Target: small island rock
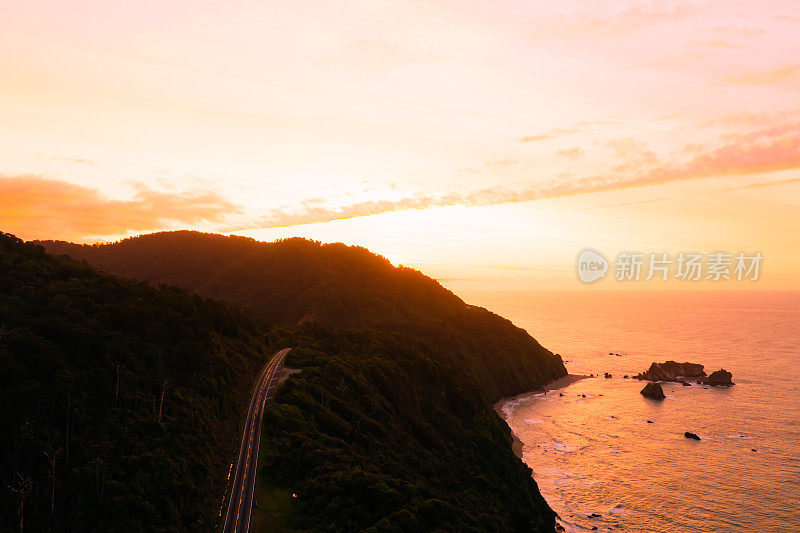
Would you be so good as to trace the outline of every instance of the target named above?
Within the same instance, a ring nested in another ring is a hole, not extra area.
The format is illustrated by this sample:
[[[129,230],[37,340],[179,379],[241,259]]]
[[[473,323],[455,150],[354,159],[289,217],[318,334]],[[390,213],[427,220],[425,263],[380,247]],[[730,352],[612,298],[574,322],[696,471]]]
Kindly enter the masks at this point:
[[[665,397],[662,387],[658,383],[654,383],[650,382],[639,392],[644,396],[648,398],[655,399],[664,399]]]
[[[724,369],[720,369],[711,373],[704,381],[704,384],[714,386],[730,386],[734,384],[732,381],[732,374]]]
[[[684,437],[689,439],[698,440],[698,441],[702,439],[696,434],[688,431],[684,433]]]
[[[673,361],[667,361],[663,363],[652,363],[648,370],[635,376],[636,379],[654,381],[677,381],[679,377],[686,378],[705,378],[706,374],[703,365],[688,362],[680,363]]]

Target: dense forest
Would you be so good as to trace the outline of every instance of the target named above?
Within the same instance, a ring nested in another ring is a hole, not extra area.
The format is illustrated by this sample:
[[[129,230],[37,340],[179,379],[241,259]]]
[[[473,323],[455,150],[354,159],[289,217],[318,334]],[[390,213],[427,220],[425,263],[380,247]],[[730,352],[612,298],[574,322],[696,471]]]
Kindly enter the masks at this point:
[[[412,335],[336,330],[309,324],[297,333],[306,340],[290,353],[287,363],[303,369],[281,387],[265,415],[262,441],[263,465],[259,473],[259,483],[270,488],[273,499],[291,502],[288,515],[270,522],[284,530],[349,531],[554,531],[554,515],[538,491],[530,470],[511,452],[511,432],[477,390],[458,362],[431,357],[427,346]]]
[[[5,383],[0,412],[3,428],[2,479],[8,487],[0,500],[5,517],[24,516],[26,530],[103,530],[208,531],[217,526],[229,462],[235,457],[249,392],[260,367],[278,348],[293,347],[285,364],[301,370],[281,385],[265,413],[259,480],[260,524],[267,530],[296,531],[553,531],[554,515],[543,500],[529,470],[511,451],[509,429],[490,407],[495,398],[532,388],[566,373],[562,361],[504,318],[468,304],[417,271],[396,267],[365,249],[293,239],[271,243],[190,232],[153,234],[100,247],[43,242],[48,250],[88,261],[80,263],[4,234],[0,243],[0,365]],[[3,524],[3,530],[18,530],[16,518]]]
[[[185,288],[207,297],[220,299],[256,313],[271,324],[292,326],[306,321],[334,326],[366,328],[394,333],[405,332],[426,341],[433,357],[453,357],[461,363],[488,397],[494,399],[519,393],[567,373],[562,361],[509,321],[482,308],[469,305],[434,280],[413,269],[393,266],[389,261],[360,247],[330,244],[295,238],[268,243],[242,237],[181,231],[150,234],[104,245],[78,245],[54,241],[39,242],[51,253],[69,255],[110,273],[158,284],[165,283]]]
[[[153,289],[144,284],[99,273],[89,266],[46,254],[41,247],[23,243],[11,235],[0,234],[0,438],[0,466],[2,470],[2,530],[18,530],[23,515],[25,531],[54,530],[70,531],[203,530],[213,529],[224,490],[228,465],[237,452],[240,425],[254,377],[273,348],[245,314],[178,288]]]

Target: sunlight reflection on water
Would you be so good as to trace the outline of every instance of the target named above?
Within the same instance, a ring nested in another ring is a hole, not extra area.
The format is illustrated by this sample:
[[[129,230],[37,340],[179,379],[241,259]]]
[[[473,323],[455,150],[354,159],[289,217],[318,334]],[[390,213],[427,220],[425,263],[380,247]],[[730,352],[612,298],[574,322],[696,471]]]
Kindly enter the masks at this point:
[[[562,354],[571,374],[600,374],[599,378],[581,380],[561,390],[523,396],[503,405],[510,425],[524,443],[523,455],[546,499],[573,531],[583,531],[596,525],[600,531],[800,531],[796,502],[800,499],[800,423],[795,385],[800,379],[797,357],[800,344],[800,297],[797,293],[697,294],[584,294],[538,293],[518,301],[480,302],[525,328],[545,346]],[[722,367],[732,372],[736,386],[727,389],[664,383],[665,401],[647,400],[638,393],[645,383],[621,377],[645,370],[652,362],[670,359],[705,364],[707,373]],[[699,434],[701,441],[685,439],[685,430]],[[603,372],[612,372],[613,379],[602,378]],[[608,352],[623,354],[609,357]]]

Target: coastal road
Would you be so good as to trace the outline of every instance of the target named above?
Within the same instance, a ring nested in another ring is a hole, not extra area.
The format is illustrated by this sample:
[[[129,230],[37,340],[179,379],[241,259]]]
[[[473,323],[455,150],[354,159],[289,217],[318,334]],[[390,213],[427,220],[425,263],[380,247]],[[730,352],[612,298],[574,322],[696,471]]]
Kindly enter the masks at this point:
[[[247,533],[249,529],[258,463],[258,454],[261,432],[263,412],[267,401],[271,398],[277,384],[282,366],[282,361],[290,349],[287,348],[276,353],[262,371],[256,384],[251,400],[244,428],[242,441],[225,522],[223,532],[228,533]]]

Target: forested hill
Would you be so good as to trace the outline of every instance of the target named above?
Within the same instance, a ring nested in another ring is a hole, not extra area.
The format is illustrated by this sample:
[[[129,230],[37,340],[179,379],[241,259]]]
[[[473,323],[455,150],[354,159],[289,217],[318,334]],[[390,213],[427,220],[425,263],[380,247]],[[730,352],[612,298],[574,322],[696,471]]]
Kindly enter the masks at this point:
[[[393,266],[389,261],[362,248],[336,244],[327,244],[296,238],[267,243],[248,238],[181,231],[150,234],[103,245],[79,245],[56,241],[39,241],[51,253],[69,255],[78,260],[84,260],[104,271],[157,284],[166,283],[192,290],[201,295],[226,301],[257,313],[275,325],[291,325],[310,321],[325,325],[377,329],[393,332],[410,332],[432,352],[430,357],[458,361],[490,400],[524,391],[566,374],[562,361],[509,321],[484,309],[468,305],[434,280],[413,269]]]
[[[310,321],[288,329],[270,329],[247,313],[174,287],[154,289],[141,282],[100,273],[91,266],[45,253],[42,248],[0,233],[0,478],[7,490],[0,491],[0,509],[6,518],[0,531],[17,530],[21,515],[28,531],[214,531],[224,490],[228,462],[235,457],[249,391],[265,357],[280,348],[293,347],[288,363],[303,370],[278,388],[265,414],[262,454],[260,509],[280,509],[254,530],[309,531],[554,531],[554,517],[526,467],[511,451],[509,430],[493,411],[467,367],[481,333],[468,342],[466,333],[421,328],[410,319],[404,328],[341,328]],[[454,297],[443,292],[442,298],[470,310]],[[321,248],[313,243],[290,241],[293,245]],[[436,284],[412,273],[421,283]]]
[[[212,531],[216,521],[229,461],[235,456],[240,437],[239,428],[255,375],[274,349],[245,313],[174,287],[157,290],[143,283],[102,274],[87,265],[46,254],[42,248],[0,232],[0,508],[3,516],[0,531],[18,531],[18,512],[24,513],[24,531]]]

